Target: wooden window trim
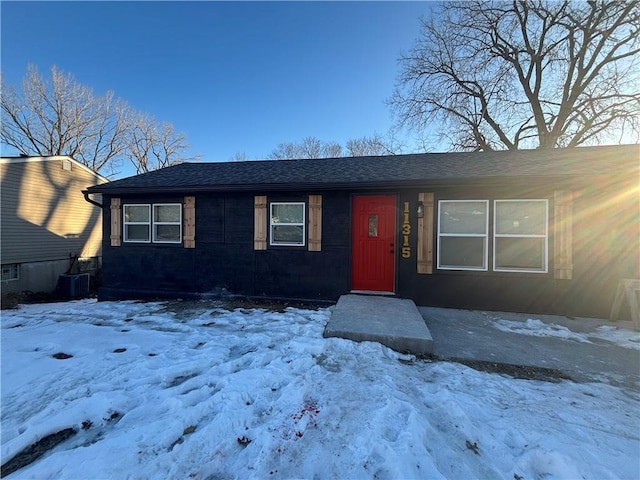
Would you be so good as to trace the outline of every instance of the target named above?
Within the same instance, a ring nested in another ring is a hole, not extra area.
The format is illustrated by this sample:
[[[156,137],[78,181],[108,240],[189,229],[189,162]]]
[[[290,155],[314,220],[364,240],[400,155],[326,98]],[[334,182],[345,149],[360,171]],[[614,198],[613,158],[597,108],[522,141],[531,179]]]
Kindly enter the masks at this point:
[[[308,250],[312,252],[317,252],[321,251],[322,229],[322,195],[309,195],[309,217],[308,221],[309,225],[308,232]]]
[[[417,274],[433,274],[433,237],[434,215],[434,193],[430,192],[423,192],[418,194],[418,200],[423,204],[423,214],[421,218],[418,218],[417,245]]]
[[[184,198],[183,215],[183,244],[184,248],[195,248],[195,196],[188,196]]]
[[[556,191],[554,194],[554,229],[553,233],[554,237],[554,278],[561,280],[571,280],[573,276],[573,250],[572,246],[573,242],[572,234],[573,228],[573,192],[569,191]]]
[[[122,240],[122,228],[121,205],[121,198],[111,198],[110,204],[111,214],[111,220],[110,224],[111,228],[110,237],[111,246],[121,246]]]
[[[258,195],[254,197],[254,250],[267,250],[267,197],[263,195]]]

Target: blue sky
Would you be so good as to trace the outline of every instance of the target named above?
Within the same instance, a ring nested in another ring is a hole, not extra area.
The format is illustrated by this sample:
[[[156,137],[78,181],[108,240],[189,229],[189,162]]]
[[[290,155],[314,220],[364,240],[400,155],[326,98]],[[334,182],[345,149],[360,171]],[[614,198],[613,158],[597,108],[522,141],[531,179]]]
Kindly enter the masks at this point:
[[[340,142],[377,132],[384,134],[394,122],[385,101],[392,93],[398,71],[397,59],[401,51],[410,49],[419,32],[420,16],[429,13],[429,2],[5,2],[1,3],[2,74],[7,82],[18,85],[31,62],[47,75],[54,64],[100,94],[110,89],[137,109],[151,114],[159,120],[172,122],[178,131],[186,133],[194,154],[201,154],[204,161],[227,161],[237,152],[244,152],[250,158],[264,158],[281,142],[298,141],[307,135]]]

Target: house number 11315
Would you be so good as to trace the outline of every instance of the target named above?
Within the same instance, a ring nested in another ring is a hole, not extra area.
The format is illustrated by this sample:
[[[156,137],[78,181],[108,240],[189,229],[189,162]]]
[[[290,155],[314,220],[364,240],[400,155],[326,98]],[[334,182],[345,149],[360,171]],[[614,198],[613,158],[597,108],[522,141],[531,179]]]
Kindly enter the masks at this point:
[[[402,229],[403,242],[401,250],[401,257],[407,259],[411,257],[411,248],[409,242],[409,236],[411,232],[411,225],[409,219],[409,213],[410,211],[409,202],[404,202],[403,218]]]

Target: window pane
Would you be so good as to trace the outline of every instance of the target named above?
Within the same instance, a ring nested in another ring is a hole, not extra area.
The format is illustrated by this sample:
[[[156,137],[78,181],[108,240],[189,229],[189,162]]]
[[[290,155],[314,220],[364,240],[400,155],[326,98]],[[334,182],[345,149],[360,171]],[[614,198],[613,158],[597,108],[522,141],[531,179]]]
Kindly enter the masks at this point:
[[[440,202],[440,233],[486,234],[487,206],[486,202]]]
[[[125,225],[125,241],[149,241],[149,225]]]
[[[4,281],[16,280],[19,278],[19,274],[18,264],[8,264],[6,265],[2,265],[1,270],[2,268],[2,275],[1,280]]]
[[[378,216],[376,215],[370,215],[369,217],[369,221],[368,236],[371,237],[377,237],[378,235]]]
[[[272,223],[303,223],[304,209],[304,204],[272,204],[271,207],[272,219]]]
[[[531,234],[546,235],[546,201],[497,201],[495,204],[496,226],[496,234],[531,235]]]
[[[181,242],[181,231],[180,225],[155,225],[155,236],[154,240],[161,242]]]
[[[275,244],[279,243],[294,244],[298,244],[303,245],[303,226],[281,225],[274,225],[272,228],[272,236],[271,243]]]
[[[495,269],[520,270],[539,270],[544,271],[546,266],[545,255],[545,238],[523,238],[499,237],[495,239],[496,243],[495,248]]]
[[[178,223],[180,222],[181,206],[179,205],[154,205],[154,221],[159,222],[173,222]]]
[[[126,205],[124,209],[125,222],[149,222],[149,205],[138,205],[140,206],[132,205]]]
[[[479,237],[440,237],[440,252],[439,250],[440,267],[463,268],[472,268],[485,269],[485,238]]]

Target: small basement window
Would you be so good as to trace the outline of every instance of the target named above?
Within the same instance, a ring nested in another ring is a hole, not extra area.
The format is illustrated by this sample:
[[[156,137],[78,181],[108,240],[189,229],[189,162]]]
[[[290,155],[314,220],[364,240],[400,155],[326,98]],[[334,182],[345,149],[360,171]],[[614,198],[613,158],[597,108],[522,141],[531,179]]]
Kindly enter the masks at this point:
[[[1,281],[13,281],[19,279],[19,264],[6,264],[1,266]]]
[[[150,228],[151,224],[150,205],[146,204],[141,204],[137,205],[123,205],[124,223],[124,242],[135,242],[150,243]]]
[[[270,205],[270,245],[277,246],[305,246],[305,202],[272,202]]]
[[[153,242],[160,243],[181,243],[182,237],[182,204],[153,204]]]

